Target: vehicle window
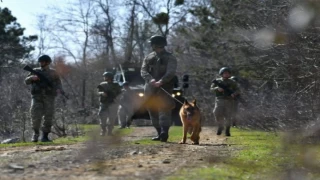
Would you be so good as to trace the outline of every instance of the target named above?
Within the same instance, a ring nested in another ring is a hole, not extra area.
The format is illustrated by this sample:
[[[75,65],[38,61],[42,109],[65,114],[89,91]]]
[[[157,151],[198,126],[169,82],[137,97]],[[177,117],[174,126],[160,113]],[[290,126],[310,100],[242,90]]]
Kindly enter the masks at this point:
[[[133,71],[128,71],[124,73],[125,75],[125,77],[126,81],[130,82],[131,85],[135,85],[144,84],[145,82],[143,78],[141,76],[140,71],[136,71],[132,72]]]

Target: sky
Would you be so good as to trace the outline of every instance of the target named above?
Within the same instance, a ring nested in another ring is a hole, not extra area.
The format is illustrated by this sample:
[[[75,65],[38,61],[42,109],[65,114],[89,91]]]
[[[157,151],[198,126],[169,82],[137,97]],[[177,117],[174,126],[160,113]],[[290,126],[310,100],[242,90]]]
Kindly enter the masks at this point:
[[[67,2],[64,0],[2,0],[2,3],[0,0],[0,7],[3,8],[7,7],[11,12],[12,15],[17,18],[17,22],[20,23],[21,27],[26,28],[25,32],[24,30],[24,35],[26,36],[30,35],[34,35],[38,33],[38,31],[36,27],[37,19],[36,15],[39,14],[44,13],[46,9],[47,8],[53,3],[58,3],[58,1],[63,2]]]

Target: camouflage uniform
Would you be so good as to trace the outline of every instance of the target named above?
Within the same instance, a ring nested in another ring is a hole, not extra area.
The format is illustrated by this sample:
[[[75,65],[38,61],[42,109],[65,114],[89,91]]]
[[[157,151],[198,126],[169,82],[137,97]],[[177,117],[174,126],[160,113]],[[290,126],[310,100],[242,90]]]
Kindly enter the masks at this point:
[[[112,131],[114,126],[115,121],[117,117],[117,110],[119,105],[117,100],[118,96],[121,92],[121,89],[118,83],[112,83],[104,81],[99,84],[97,88],[98,88],[98,92],[106,92],[107,96],[102,96],[101,94],[99,98],[100,104],[99,113],[98,113],[100,120],[101,131],[101,135],[105,135],[106,131],[106,127],[108,131],[108,135],[112,135]]]
[[[131,118],[134,113],[134,107],[133,100],[134,102],[133,96],[134,98],[134,94],[132,90],[128,88],[129,89],[122,89],[122,92],[120,98],[120,103],[118,111],[118,118],[121,128],[129,127],[131,124]]]
[[[154,127],[156,128],[159,137],[161,133],[168,133],[169,128],[171,124],[171,112],[175,105],[175,103],[171,96],[165,93],[161,88],[162,88],[170,94],[172,94],[174,86],[173,78],[175,74],[177,66],[177,61],[175,57],[170,53],[165,50],[160,53],[152,52],[144,59],[141,70],[141,75],[144,80],[145,78],[145,94],[147,101],[148,111]],[[160,88],[154,87],[149,83],[153,79],[160,81],[164,84]],[[158,140],[156,137],[154,140]]]
[[[25,80],[26,85],[31,85],[31,91],[32,99],[30,111],[31,115],[32,123],[32,127],[34,131],[34,142],[36,142],[39,135],[39,131],[41,124],[42,118],[45,118],[41,128],[44,134],[47,134],[51,132],[51,128],[53,124],[54,115],[55,107],[55,98],[57,95],[57,89],[62,90],[61,80],[55,70],[51,69],[47,66],[44,68],[34,68],[35,71],[42,73],[45,77],[53,83],[53,87],[49,87],[44,84],[40,83],[40,81],[36,82],[32,81],[32,76],[35,74],[30,73]]]
[[[217,120],[219,128],[218,129],[218,133],[216,134],[220,135],[224,127],[224,118],[225,120],[226,131],[226,135],[230,135],[230,129],[232,118],[233,113],[234,115],[235,99],[229,94],[224,93],[226,92],[221,92],[217,91],[218,87],[215,83],[212,83],[211,86],[210,90],[214,92],[216,96],[215,101],[215,106],[214,111],[215,119]],[[230,79],[227,79],[219,78],[216,80],[220,83],[221,83],[227,87],[235,93],[239,94],[240,93],[236,82]]]

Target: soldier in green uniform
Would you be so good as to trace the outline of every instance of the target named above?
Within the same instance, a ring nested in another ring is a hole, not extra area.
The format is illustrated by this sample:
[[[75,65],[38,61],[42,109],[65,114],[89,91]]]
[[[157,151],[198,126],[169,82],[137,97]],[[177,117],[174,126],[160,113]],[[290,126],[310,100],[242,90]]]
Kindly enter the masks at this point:
[[[129,82],[124,82],[122,85],[123,88],[122,91],[120,98],[120,103],[118,111],[118,118],[120,126],[120,129],[127,128],[125,127],[129,128],[131,124],[131,119],[134,112],[134,101],[133,96],[134,98],[134,92],[130,89]]]
[[[141,75],[145,82],[145,89],[144,89],[147,101],[148,111],[153,125],[157,131],[158,135],[151,139],[159,141],[166,142],[169,136],[169,129],[171,125],[171,110],[175,107],[175,103],[171,96],[170,97],[167,93],[171,95],[174,87],[174,83],[173,79],[175,75],[177,66],[177,61],[175,57],[165,49],[167,42],[165,37],[157,35],[150,37],[150,42],[153,52],[148,55],[143,61],[141,69]]]
[[[51,58],[47,55],[43,55],[37,59],[41,67],[37,68],[34,68],[34,70],[40,73],[44,76],[51,81],[52,87],[48,86],[48,84],[43,82],[37,75],[31,73],[26,77],[25,82],[27,85],[31,85],[31,91],[32,99],[30,111],[32,121],[33,135],[31,141],[34,142],[38,142],[39,132],[41,124],[42,118],[44,119],[43,123],[41,128],[42,132],[41,142],[51,142],[48,136],[51,131],[52,124],[53,124],[55,105],[55,98],[57,94],[62,92],[62,88],[61,81],[57,72],[49,67],[50,63],[52,62]]]
[[[226,136],[230,136],[230,130],[232,118],[232,116],[234,109],[235,98],[240,94],[237,83],[234,81],[230,79],[231,75],[231,71],[229,67],[224,67],[220,69],[219,74],[222,77],[217,79],[211,85],[211,86],[210,90],[214,92],[216,96],[215,101],[215,105],[214,112],[215,118],[218,122],[218,126],[217,135],[221,135],[222,132],[224,128],[224,119],[226,128],[225,134]]]
[[[103,74],[104,80],[104,81],[99,84],[97,88],[100,102],[99,115],[100,121],[101,131],[100,135],[103,136],[105,135],[107,130],[107,135],[111,136],[115,121],[117,116],[118,102],[117,98],[121,92],[121,88],[118,83],[114,83],[113,80],[113,74],[110,72],[106,72]]]

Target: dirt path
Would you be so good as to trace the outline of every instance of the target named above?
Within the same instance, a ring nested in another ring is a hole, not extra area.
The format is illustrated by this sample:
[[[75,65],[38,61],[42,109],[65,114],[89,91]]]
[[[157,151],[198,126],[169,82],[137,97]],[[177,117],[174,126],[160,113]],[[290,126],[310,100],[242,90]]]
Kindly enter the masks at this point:
[[[128,143],[131,141],[143,138],[151,138],[155,130],[151,127],[135,127],[134,133],[122,138],[105,138],[93,137],[91,141],[74,145],[54,146],[42,146],[10,148],[4,148],[0,149],[0,179],[97,179],[160,179],[165,176],[172,174],[183,167],[203,167],[229,156],[230,152],[226,142],[227,138],[223,136],[219,137],[215,136],[215,129],[212,127],[204,127],[201,136],[200,145],[193,145],[189,144],[181,145],[176,142],[171,142],[154,145],[143,145]]]

